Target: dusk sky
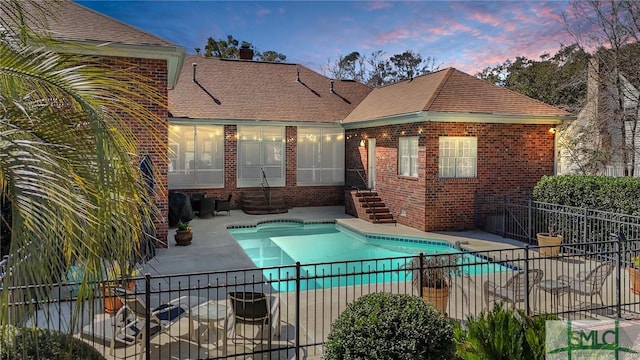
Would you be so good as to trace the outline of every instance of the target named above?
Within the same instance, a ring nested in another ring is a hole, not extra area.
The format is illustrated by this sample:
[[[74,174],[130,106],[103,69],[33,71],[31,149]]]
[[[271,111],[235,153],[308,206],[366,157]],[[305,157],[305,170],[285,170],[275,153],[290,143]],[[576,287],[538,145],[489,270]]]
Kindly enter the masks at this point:
[[[382,49],[388,57],[411,49],[425,57],[434,57],[439,68],[454,67],[473,75],[488,66],[496,65],[520,55],[537,60],[544,53],[555,54],[562,44],[572,43],[563,23],[561,13],[568,10],[568,1],[280,1],[77,1],[89,8],[184,47],[189,54],[195,54],[195,47],[204,48],[207,37],[224,38],[229,34],[238,40],[250,42],[260,51],[272,50],[285,54],[288,62],[301,64],[322,73],[328,62],[353,51],[367,54]]]

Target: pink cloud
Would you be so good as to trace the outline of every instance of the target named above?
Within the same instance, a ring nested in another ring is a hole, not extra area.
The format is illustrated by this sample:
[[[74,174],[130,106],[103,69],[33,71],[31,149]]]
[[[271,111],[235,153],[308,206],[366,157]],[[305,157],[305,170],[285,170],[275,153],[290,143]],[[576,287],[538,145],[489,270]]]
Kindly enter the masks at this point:
[[[411,31],[407,29],[404,28],[400,29],[396,29],[383,33],[376,38],[375,41],[376,44],[381,45],[392,42],[397,42],[397,41],[409,38],[411,35]]]
[[[502,16],[497,16],[493,14],[477,12],[473,12],[469,17],[469,19],[474,20],[481,23],[490,25],[496,27],[500,26],[503,20]]]

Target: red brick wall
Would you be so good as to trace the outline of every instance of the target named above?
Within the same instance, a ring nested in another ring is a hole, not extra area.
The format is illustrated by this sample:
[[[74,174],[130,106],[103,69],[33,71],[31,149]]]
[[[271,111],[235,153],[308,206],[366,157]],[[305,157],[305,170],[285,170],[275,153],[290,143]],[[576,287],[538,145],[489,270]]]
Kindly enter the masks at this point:
[[[427,122],[351,130],[346,131],[347,144],[346,159],[347,168],[366,168],[366,149],[357,146],[361,139],[376,138],[376,190],[400,223],[425,231],[469,229],[474,228],[474,210],[476,195],[515,198],[529,198],[533,187],[542,176],[553,174],[554,136],[548,132],[549,125],[496,124],[480,123],[437,123]],[[438,174],[438,152],[440,136],[475,136],[478,140],[477,178],[468,179],[439,179]],[[419,162],[418,179],[398,176],[397,146],[399,136],[419,136]],[[354,176],[347,174],[347,189],[357,180]],[[407,216],[400,215],[403,209]]]
[[[167,91],[168,73],[166,60],[127,58],[104,58],[103,62],[108,66],[114,69],[124,69],[141,75],[147,79],[146,84],[156,89],[159,96],[159,102],[142,97],[130,96],[134,100],[144,105],[162,121],[158,123],[147,123],[143,124],[137,119],[126,119],[133,134],[136,138],[138,143],[138,155],[149,154],[158,172],[157,177],[155,201],[159,211],[159,215],[154,221],[157,238],[163,241],[167,240],[168,226],[168,208],[167,177],[168,168],[167,155],[168,131]]]

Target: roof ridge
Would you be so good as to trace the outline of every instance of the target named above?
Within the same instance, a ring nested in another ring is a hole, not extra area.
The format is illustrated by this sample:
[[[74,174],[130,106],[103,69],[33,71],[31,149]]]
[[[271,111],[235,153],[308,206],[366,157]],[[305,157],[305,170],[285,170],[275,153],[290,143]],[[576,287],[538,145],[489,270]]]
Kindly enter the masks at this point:
[[[443,79],[439,84],[436,89],[431,96],[426,102],[423,108],[423,111],[428,111],[444,87],[446,83],[450,78],[453,73],[456,69],[452,67],[446,70],[446,73]]]

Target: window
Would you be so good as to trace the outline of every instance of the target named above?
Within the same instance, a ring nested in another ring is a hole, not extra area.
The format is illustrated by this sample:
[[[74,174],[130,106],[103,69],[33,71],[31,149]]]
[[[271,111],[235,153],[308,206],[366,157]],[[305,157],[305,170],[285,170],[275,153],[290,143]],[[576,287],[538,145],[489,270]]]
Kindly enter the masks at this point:
[[[344,185],[344,165],[345,161],[344,148],[344,132],[342,128],[306,128],[298,127],[297,132],[297,184],[302,186],[307,185]]]
[[[477,150],[477,138],[473,137],[439,137],[439,176],[443,178],[467,178],[476,176]]]
[[[169,189],[198,188],[207,187],[220,188],[224,187],[224,130],[222,126],[204,125],[187,125],[171,124],[169,134],[169,146],[170,150],[169,157],[168,181]]]
[[[285,152],[283,138],[284,140],[284,127],[266,126],[262,127],[258,126],[238,126],[238,187],[256,187],[261,185],[263,170],[268,182],[269,186],[285,186]]]
[[[418,149],[419,137],[400,137],[399,140],[398,161],[399,159],[398,170],[398,174],[403,176],[418,177]]]

